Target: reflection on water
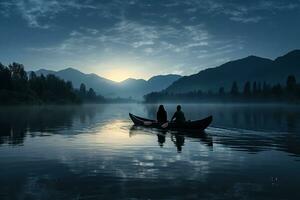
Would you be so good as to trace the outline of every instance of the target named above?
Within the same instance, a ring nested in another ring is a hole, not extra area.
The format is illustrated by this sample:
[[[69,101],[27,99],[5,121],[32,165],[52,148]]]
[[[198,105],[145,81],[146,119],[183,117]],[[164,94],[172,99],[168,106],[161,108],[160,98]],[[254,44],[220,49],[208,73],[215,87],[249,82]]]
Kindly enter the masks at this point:
[[[201,132],[201,134],[197,135],[196,136],[194,132],[191,134],[187,132],[169,131],[164,130],[150,129],[133,125],[130,129],[129,132],[130,137],[141,134],[144,135],[155,135],[156,133],[158,145],[162,148],[166,142],[166,137],[168,137],[169,136],[171,141],[173,142],[175,147],[177,148],[177,152],[179,153],[182,151],[182,147],[184,146],[185,137],[187,137],[190,139],[195,138],[193,139],[197,138],[199,142],[211,147],[213,146],[212,137],[207,134],[205,133],[207,132]]]
[[[22,144],[24,139],[27,133],[34,137],[34,133],[41,134],[56,133],[60,133],[66,130],[72,129],[76,131],[76,124],[79,122],[83,124],[91,123],[91,121],[95,116],[95,114],[101,112],[102,107],[98,107],[94,108],[90,107],[66,106],[62,107],[52,106],[45,107],[2,107],[0,111],[0,122],[1,132],[0,143],[8,143],[13,145]]]
[[[213,124],[203,134],[195,135],[173,131],[162,131],[133,126],[128,117],[129,112],[151,118],[155,118],[157,105],[127,104],[122,105],[106,105],[23,107],[1,107],[0,112],[0,199],[123,199],[197,199],[201,198],[210,199],[296,199],[300,197],[298,190],[300,182],[299,163],[300,149],[300,107],[281,105],[225,105],[219,104],[183,105],[183,110],[188,119],[198,119],[210,115],[214,116]],[[176,105],[165,105],[170,117]]]

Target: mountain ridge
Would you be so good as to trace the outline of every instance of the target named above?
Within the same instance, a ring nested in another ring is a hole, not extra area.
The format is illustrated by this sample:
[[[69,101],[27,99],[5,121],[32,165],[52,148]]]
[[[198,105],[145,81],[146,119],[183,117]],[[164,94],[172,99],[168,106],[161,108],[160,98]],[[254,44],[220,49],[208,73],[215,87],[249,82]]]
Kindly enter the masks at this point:
[[[72,82],[75,88],[79,88],[81,83],[83,83],[88,87],[93,88],[97,93],[107,97],[114,98],[115,97],[129,98],[129,97],[141,100],[144,95],[150,92],[159,91],[164,89],[170,85],[170,84],[182,76],[178,75],[162,75],[154,76],[147,80],[130,78],[120,82],[116,82],[106,78],[100,76],[94,73],[90,73],[88,74],[84,73],[79,70],[69,67],[64,69],[56,71],[44,69],[42,68],[34,72],[38,75],[45,74],[43,75],[53,74],[65,80]],[[163,78],[166,77],[166,79]]]
[[[247,81],[258,81],[262,82],[265,81],[271,83],[281,83],[285,80],[288,75],[293,74],[297,77],[300,77],[300,50],[296,49],[287,53],[282,56],[280,56],[273,60],[256,56],[249,56],[239,59],[227,62],[223,64],[216,67],[206,69],[192,75],[183,77],[174,82],[168,87],[163,91],[174,93],[182,93],[199,90],[208,91],[217,91],[220,87],[224,87],[225,89],[229,90],[233,81],[237,81],[241,87]]]

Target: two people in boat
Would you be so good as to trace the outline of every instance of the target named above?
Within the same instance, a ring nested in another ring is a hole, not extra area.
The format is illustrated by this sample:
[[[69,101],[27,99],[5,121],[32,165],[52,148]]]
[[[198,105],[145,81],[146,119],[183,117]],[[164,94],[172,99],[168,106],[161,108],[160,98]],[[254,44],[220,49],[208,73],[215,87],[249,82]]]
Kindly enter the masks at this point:
[[[180,105],[177,105],[177,109],[175,113],[173,115],[171,119],[171,121],[174,121],[178,124],[183,123],[186,121],[185,116],[182,110]],[[157,112],[157,120],[159,124],[164,124],[162,125],[163,127],[165,123],[168,122],[167,117],[167,113],[163,105],[160,105]],[[179,153],[182,151],[182,147],[184,144],[184,137],[182,136],[176,135],[172,135],[172,140],[176,146]],[[165,135],[159,135],[158,133],[158,142],[161,147],[163,147],[163,145],[165,142]]]
[[[182,123],[186,121],[185,118],[184,114],[181,109],[181,107],[179,104],[177,107],[177,111],[176,111],[171,119],[171,121],[175,121],[177,123]],[[165,110],[163,105],[160,105],[158,110],[157,113],[157,121],[162,124],[167,122],[168,121],[167,118],[167,114],[166,110]]]

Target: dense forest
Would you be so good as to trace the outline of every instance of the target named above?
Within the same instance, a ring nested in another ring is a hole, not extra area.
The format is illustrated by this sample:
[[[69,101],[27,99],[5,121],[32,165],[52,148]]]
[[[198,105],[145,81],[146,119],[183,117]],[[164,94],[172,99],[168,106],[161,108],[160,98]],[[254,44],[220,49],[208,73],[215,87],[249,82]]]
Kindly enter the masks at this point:
[[[191,102],[189,103],[198,102],[285,102],[300,103],[300,85],[297,84],[295,76],[291,75],[287,79],[285,85],[278,84],[272,85],[265,82],[262,83],[254,81],[254,82],[247,81],[241,88],[236,81],[233,82],[230,90],[226,91],[224,87],[221,86],[218,91],[219,92],[205,91],[205,92],[200,90],[192,92],[173,93],[165,91],[159,92],[153,92],[146,95],[144,97],[146,103],[169,102]]]
[[[24,68],[23,64],[13,63],[6,66],[0,63],[0,104],[65,104],[69,103],[74,104],[78,104],[84,102],[103,102],[104,98],[101,96],[97,96],[91,87],[87,92],[85,85],[82,84],[79,90],[74,89],[71,81],[65,81],[55,76],[50,74],[46,76],[42,75],[38,76],[33,72],[28,75]]]

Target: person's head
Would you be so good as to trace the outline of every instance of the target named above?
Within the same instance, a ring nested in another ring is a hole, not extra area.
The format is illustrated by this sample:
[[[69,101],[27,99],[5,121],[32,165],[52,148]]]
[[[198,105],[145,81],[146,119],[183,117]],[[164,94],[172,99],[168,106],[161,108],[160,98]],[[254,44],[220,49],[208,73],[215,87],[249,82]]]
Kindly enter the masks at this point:
[[[181,106],[179,105],[177,105],[177,111],[181,111]]]
[[[164,106],[162,105],[159,106],[159,111],[165,111]]]

